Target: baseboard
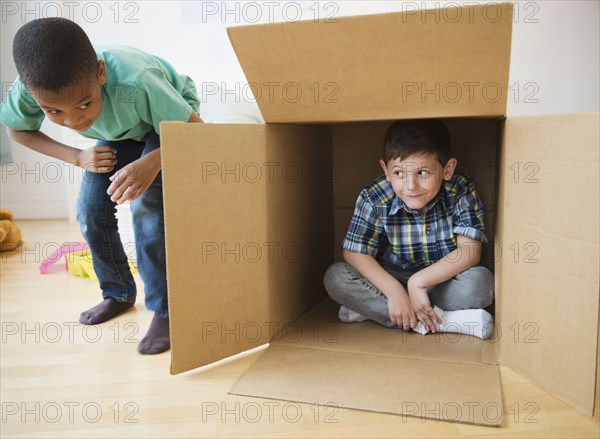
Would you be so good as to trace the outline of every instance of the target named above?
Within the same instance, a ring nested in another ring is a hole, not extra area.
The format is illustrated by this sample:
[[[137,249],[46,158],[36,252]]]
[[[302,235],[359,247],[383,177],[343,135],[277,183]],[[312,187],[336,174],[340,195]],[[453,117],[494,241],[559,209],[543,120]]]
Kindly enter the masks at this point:
[[[68,219],[69,215],[67,197],[29,197],[26,199],[20,199],[7,196],[2,196],[2,207],[12,210],[17,221],[20,219]]]

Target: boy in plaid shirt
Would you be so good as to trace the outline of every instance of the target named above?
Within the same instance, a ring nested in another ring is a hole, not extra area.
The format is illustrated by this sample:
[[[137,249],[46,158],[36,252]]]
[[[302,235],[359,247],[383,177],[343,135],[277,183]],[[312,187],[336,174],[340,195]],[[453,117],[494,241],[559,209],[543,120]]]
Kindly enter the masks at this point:
[[[341,305],[339,318],[347,322],[370,319],[385,326],[416,330],[422,333],[430,331],[457,332],[488,339],[493,329],[493,317],[483,309],[492,303],[494,295],[493,274],[486,268],[478,265],[481,255],[481,244],[485,241],[482,203],[472,180],[462,174],[454,174],[458,161],[451,156],[449,134],[442,121],[431,119],[414,121],[397,121],[389,127],[384,138],[382,167],[385,174],[376,179],[359,193],[352,220],[343,245],[344,262],[335,263],[326,272],[324,282],[329,295]]]

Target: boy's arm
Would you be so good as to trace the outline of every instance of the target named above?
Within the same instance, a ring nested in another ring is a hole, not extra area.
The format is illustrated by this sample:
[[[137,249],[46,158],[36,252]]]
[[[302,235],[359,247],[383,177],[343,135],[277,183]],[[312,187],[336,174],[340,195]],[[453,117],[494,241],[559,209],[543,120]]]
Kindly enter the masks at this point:
[[[105,146],[99,146],[83,150],[78,149],[61,143],[51,138],[40,131],[21,131],[12,129],[7,127],[7,132],[10,138],[16,142],[44,155],[81,167],[89,171],[97,173],[107,173],[112,171],[116,163],[116,152],[113,147]]]
[[[444,282],[478,264],[481,256],[481,242],[463,235],[456,235],[457,245],[457,249],[449,253],[445,257],[433,264],[417,272],[409,279],[408,284],[410,298],[416,313],[427,329],[434,329],[434,320],[441,324],[441,319],[434,313],[431,307],[427,293],[427,288]]]
[[[406,329],[415,327],[417,323],[415,312],[413,311],[408,293],[402,284],[385,270],[377,261],[374,257],[370,255],[352,252],[344,249],[343,254],[344,260],[355,269],[388,298],[388,309],[391,321],[395,325],[399,325]]]
[[[120,170],[109,178],[112,182],[107,191],[113,201],[119,204],[135,199],[144,193],[155,179],[161,168],[161,157],[160,148],[158,148],[149,153]],[[197,113],[192,112],[187,123],[203,123],[203,121]]]

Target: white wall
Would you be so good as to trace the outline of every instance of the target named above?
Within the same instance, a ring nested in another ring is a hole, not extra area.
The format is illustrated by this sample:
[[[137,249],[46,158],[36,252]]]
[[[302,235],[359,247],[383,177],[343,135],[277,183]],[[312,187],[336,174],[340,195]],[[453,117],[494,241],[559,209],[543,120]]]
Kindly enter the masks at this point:
[[[202,100],[201,115],[207,122],[261,121],[255,104],[234,94],[246,81],[226,36],[225,28],[229,26],[291,20],[298,16],[307,19],[385,12],[472,2],[415,1],[411,2],[389,1],[292,2],[286,1],[256,2],[177,2],[171,1],[99,2],[9,2],[2,0],[1,57],[2,77],[6,80],[15,76],[10,47],[14,34],[24,21],[43,16],[56,16],[57,12],[80,23],[95,44],[125,44],[134,46],[166,58],[180,71],[188,74],[196,81]],[[518,1],[515,6],[516,12],[514,20],[508,116],[523,115],[600,111],[599,33],[600,3],[595,1]],[[19,218],[68,217],[76,191],[76,184],[69,184],[70,180],[77,181],[78,173],[19,146],[12,148],[16,166],[2,166],[1,206],[12,208]],[[90,144],[78,135],[49,125],[43,127],[51,135],[71,144]],[[63,169],[61,179],[56,179],[57,169]],[[30,12],[23,18],[23,4]],[[215,91],[214,87],[222,85],[223,89]],[[17,13],[11,13],[16,5]]]
[[[73,179],[74,169],[62,163],[17,145],[12,145],[12,163],[2,164],[0,171],[0,206],[12,209],[18,218],[47,218],[66,217],[68,211],[67,182]],[[2,80],[2,98],[4,98],[12,81],[16,75],[16,69],[12,60],[12,41],[15,33],[22,24],[21,17],[16,18],[5,14],[15,2],[9,2],[1,1],[0,8],[2,14],[0,25],[0,64]],[[63,129],[45,121],[42,129],[49,135],[55,138],[61,138],[63,134]],[[28,8],[34,9],[33,2],[21,2]]]

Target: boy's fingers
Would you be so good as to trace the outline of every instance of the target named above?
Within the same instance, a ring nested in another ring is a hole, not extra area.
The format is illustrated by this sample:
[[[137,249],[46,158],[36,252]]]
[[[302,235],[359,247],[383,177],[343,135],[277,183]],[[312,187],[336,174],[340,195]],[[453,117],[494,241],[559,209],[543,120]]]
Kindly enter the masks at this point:
[[[435,312],[431,307],[428,311],[428,314],[432,321],[432,325],[434,325],[436,323],[441,323],[441,319]]]
[[[111,195],[111,200],[115,202],[121,198],[125,192],[132,184],[127,181],[128,180],[120,181],[114,180],[109,187],[107,191],[108,194]]]
[[[96,154],[96,156],[97,160],[106,159],[116,159],[116,154],[115,154],[111,152],[100,152]]]
[[[100,146],[96,146],[95,149],[96,152],[109,152],[116,153],[116,149],[115,148],[108,145],[102,145]]]
[[[121,204],[131,199],[131,198],[133,191],[131,187],[127,187],[129,188],[126,188],[121,197],[117,200],[114,200],[119,204]]]
[[[420,313],[419,315],[419,319],[427,328],[425,329],[430,329],[433,327],[433,323],[430,318],[426,313]]]
[[[110,177],[111,181],[118,181],[123,180],[128,177],[135,174],[136,170],[136,167],[131,164],[119,170],[119,172],[114,175]]]
[[[125,203],[124,202],[132,200],[135,192],[134,187],[130,186],[125,189],[125,190],[121,196],[118,200],[115,201],[119,204]]]
[[[121,197],[125,191],[127,187],[119,186],[114,191],[111,196],[111,200],[114,202],[117,202]]]
[[[97,166],[100,167],[113,166],[116,164],[116,160],[112,159],[104,159],[106,160],[101,160],[97,162]]]
[[[112,177],[111,175],[110,180],[114,183],[119,183],[129,176],[129,172],[130,173],[128,168],[124,168],[115,173]]]
[[[117,172],[117,173],[109,177],[109,179],[112,183],[109,186],[107,190],[107,194],[112,195],[118,187],[119,187],[120,183],[118,180],[118,176],[119,172]]]

